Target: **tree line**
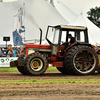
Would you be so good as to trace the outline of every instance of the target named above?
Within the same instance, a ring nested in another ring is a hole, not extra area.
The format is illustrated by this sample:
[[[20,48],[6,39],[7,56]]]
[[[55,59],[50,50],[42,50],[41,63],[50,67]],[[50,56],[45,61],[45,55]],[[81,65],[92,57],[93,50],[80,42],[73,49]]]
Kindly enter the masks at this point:
[[[98,7],[96,6],[95,8],[91,8],[90,11],[87,12],[88,16],[87,18],[91,21],[97,26],[100,28],[100,7]]]

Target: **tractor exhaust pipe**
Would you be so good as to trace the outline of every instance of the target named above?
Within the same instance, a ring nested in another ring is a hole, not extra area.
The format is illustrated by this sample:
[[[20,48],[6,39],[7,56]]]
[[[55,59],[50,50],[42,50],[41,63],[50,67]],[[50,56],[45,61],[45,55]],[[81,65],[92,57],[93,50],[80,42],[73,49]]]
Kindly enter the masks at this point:
[[[40,32],[40,44],[41,46],[42,38],[42,30],[43,29],[39,28]]]

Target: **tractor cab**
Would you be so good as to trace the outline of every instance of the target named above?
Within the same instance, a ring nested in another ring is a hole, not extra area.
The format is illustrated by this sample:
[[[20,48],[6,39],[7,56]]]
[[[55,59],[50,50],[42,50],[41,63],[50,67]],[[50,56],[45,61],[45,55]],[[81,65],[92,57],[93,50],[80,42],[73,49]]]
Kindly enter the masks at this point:
[[[58,51],[58,47],[62,45],[68,43],[66,44],[70,43],[70,38],[69,40],[68,36],[70,33],[72,37],[75,38],[75,42],[78,43],[88,43],[89,42],[88,39],[88,35],[87,28],[86,27],[78,26],[68,26],[64,25],[66,26],[62,25],[58,25],[60,26],[48,26],[46,35],[46,39],[51,46],[52,48],[52,53],[53,55],[57,55]],[[71,44],[66,47],[69,47],[71,45],[73,44]]]

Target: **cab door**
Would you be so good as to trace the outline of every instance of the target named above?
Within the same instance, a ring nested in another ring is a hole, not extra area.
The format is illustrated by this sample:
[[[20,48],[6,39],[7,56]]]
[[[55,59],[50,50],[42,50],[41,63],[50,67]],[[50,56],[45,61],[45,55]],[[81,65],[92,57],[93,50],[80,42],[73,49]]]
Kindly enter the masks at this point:
[[[46,39],[51,46],[52,48],[51,55],[57,55],[60,43],[60,42],[61,38],[60,40],[61,36],[60,32],[61,32],[59,27],[53,27],[49,26],[47,32]]]

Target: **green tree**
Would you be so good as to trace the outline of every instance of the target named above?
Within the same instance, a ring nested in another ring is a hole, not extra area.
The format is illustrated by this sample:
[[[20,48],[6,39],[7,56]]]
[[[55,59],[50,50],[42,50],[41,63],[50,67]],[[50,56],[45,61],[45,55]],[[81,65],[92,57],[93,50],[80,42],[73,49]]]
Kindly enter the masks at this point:
[[[87,18],[91,21],[97,26],[100,27],[100,7],[95,6],[97,7],[93,8],[91,8],[90,11],[87,12],[88,16]]]

